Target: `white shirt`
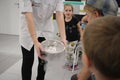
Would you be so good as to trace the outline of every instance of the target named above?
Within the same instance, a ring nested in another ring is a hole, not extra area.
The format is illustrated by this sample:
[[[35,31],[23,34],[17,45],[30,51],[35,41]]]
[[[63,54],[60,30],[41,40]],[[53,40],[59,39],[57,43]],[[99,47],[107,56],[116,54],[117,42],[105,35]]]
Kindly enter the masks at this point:
[[[34,19],[36,32],[37,32],[37,36],[40,37],[45,37],[46,39],[51,38],[53,37],[54,29],[54,28],[53,24],[52,19],[51,17],[54,11],[62,11],[63,13],[63,4],[62,0],[19,0],[22,2],[20,2],[21,4],[20,5],[21,13],[26,12],[33,12]],[[30,38],[30,34],[28,30],[27,25],[26,19],[24,14],[21,14],[21,20],[20,35],[20,42],[22,46],[28,50],[30,50],[33,45],[33,42],[31,36]]]

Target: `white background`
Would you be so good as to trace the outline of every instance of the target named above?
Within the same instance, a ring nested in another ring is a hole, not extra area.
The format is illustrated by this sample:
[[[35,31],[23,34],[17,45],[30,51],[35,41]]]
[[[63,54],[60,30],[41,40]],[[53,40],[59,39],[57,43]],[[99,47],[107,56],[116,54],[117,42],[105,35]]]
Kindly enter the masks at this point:
[[[17,4],[19,0],[0,0],[0,35],[1,33],[4,34],[9,34],[18,35],[19,33],[19,25],[20,27],[19,23],[20,19],[19,14],[19,9],[18,4]]]

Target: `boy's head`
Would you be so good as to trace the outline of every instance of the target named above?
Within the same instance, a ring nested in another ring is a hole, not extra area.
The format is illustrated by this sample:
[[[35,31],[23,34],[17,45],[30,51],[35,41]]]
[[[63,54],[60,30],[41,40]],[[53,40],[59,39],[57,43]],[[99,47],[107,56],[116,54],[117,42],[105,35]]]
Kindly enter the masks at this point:
[[[106,17],[102,17],[95,20],[94,22],[88,23],[83,34],[83,64],[87,67],[94,73],[95,73],[95,77],[97,73],[98,75],[98,73],[107,78],[111,78],[111,80],[115,80],[115,78],[119,78],[120,80],[120,17],[108,16]]]
[[[73,6],[70,4],[65,4],[64,7],[64,13],[65,17],[69,17],[67,18],[72,17],[73,13]]]
[[[118,11],[118,5],[116,1],[117,0],[86,0],[86,3],[84,8],[88,17],[88,22],[89,22],[95,18],[101,16],[113,15],[116,16]]]

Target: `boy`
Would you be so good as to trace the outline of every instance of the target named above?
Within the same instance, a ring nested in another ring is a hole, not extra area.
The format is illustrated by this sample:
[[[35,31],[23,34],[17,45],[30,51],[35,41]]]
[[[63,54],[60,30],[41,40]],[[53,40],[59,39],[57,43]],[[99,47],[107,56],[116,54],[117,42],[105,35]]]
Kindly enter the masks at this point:
[[[90,23],[94,21],[98,18],[105,16],[112,15],[117,16],[118,6],[116,0],[108,0],[110,1],[102,0],[87,0],[84,8],[86,12],[86,14],[85,19],[86,19],[88,23]],[[71,80],[79,80],[77,79],[82,80],[89,80],[87,79],[91,80],[90,77],[90,73],[88,69],[87,71],[87,68],[83,66],[83,67],[80,72],[79,74],[76,74],[71,77]]]
[[[94,22],[88,23],[83,34],[83,52],[84,52],[82,56],[83,63],[84,67],[88,68],[89,71],[93,73],[94,73],[96,80],[120,80],[120,50],[120,32],[120,17],[108,16],[106,17],[102,17],[95,20]]]

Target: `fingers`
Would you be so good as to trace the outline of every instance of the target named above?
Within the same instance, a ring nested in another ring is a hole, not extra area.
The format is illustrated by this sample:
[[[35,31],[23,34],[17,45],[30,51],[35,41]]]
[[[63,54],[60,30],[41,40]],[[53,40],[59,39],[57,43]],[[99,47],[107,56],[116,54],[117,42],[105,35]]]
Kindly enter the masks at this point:
[[[37,54],[40,59],[44,59],[43,58],[41,54],[41,51],[38,47],[37,52]]]
[[[63,43],[66,47],[67,45],[67,40],[62,40]]]
[[[35,46],[37,54],[39,58],[43,59],[42,53],[43,49],[41,44],[38,42]]]

